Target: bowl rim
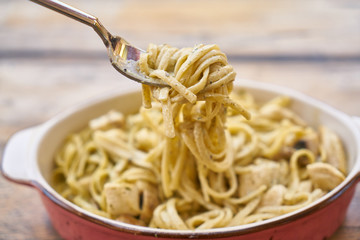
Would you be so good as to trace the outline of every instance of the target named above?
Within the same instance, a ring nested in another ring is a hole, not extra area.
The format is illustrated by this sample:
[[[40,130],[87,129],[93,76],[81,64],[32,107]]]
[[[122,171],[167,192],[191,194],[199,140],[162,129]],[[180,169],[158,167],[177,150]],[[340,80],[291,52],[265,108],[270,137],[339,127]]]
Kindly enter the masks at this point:
[[[92,213],[84,209],[65,199],[52,188],[50,184],[43,176],[37,163],[37,150],[43,140],[51,129],[59,123],[73,114],[83,109],[90,108],[96,104],[124,95],[140,92],[140,88],[134,88],[130,87],[129,89],[116,89],[116,92],[104,95],[97,98],[72,107],[58,114],[42,124],[37,130],[38,137],[31,155],[35,163],[32,170],[32,177],[31,184],[57,205],[66,210],[84,219],[114,230],[138,235],[174,238],[195,238],[204,239],[220,237],[227,237],[252,233],[278,226],[294,221],[317,211],[325,207],[337,199],[353,185],[357,183],[360,178],[360,165],[359,148],[357,148],[354,158],[356,159],[353,168],[348,174],[343,182],[331,191],[315,201],[304,207],[292,212],[259,222],[231,227],[218,228],[206,230],[174,230],[145,227],[129,224],[106,218]],[[333,107],[305,94],[293,89],[270,83],[260,82],[244,79],[236,79],[235,84],[235,88],[252,89],[260,90],[278,94],[285,94],[292,98],[304,102],[309,105],[319,108],[345,124],[347,128],[354,130],[359,130],[351,117]],[[353,131],[356,146],[360,146],[360,131]]]

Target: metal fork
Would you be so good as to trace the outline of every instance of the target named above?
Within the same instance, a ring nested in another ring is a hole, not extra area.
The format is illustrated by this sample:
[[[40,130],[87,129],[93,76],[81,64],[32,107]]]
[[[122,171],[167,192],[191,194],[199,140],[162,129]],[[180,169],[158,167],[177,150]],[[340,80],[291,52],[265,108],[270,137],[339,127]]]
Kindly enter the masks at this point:
[[[93,28],[100,37],[108,50],[108,56],[113,67],[122,74],[131,79],[143,84],[162,87],[167,85],[166,83],[159,79],[152,78],[144,75],[139,70],[137,62],[141,56],[139,55],[145,51],[132,45],[121,37],[112,35],[100,22],[97,18],[76,8],[57,0],[31,0],[31,1],[67,16],[87,25]]]

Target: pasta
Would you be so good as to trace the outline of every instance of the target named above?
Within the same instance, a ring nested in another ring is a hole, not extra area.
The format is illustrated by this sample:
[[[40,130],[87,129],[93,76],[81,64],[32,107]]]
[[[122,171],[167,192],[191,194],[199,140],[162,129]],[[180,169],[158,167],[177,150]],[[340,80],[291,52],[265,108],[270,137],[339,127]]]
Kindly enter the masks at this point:
[[[324,125],[316,129],[309,126],[290,108],[291,100],[285,96],[279,96],[265,103],[259,104],[250,93],[242,90],[233,90],[233,82],[236,75],[225,56],[216,45],[199,45],[193,48],[178,49],[167,45],[158,46],[150,44],[147,53],[140,55],[139,68],[145,75],[162,79],[170,86],[161,88],[142,85],[143,105],[137,113],[126,116],[116,111],[111,111],[89,122],[89,126],[79,132],[70,135],[55,157],[55,168],[53,174],[53,185],[62,196],[88,211],[109,218],[128,223],[156,228],[187,230],[197,230],[240,225],[264,220],[297,210],[318,199],[343,181],[346,174],[346,157],[339,137]]]

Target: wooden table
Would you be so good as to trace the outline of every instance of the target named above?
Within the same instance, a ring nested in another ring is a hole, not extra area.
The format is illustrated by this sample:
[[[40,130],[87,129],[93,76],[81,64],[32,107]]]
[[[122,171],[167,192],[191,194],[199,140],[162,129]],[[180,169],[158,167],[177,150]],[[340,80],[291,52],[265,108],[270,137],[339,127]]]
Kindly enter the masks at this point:
[[[189,1],[153,1],[107,0],[101,1],[67,0],[73,5],[97,16],[110,31],[119,34],[140,47],[145,48],[150,41],[157,44],[166,43],[179,47],[192,46],[198,43],[217,43],[228,56],[239,77],[278,84],[298,90],[340,109],[349,115],[360,116],[360,3],[356,0],[315,0],[299,1],[295,0]],[[109,64],[104,46],[92,29],[28,1],[18,0],[0,1],[0,154],[9,136],[18,130],[44,122],[62,110],[107,92],[126,87],[132,83],[120,76]],[[61,239],[54,230],[35,190],[30,188],[11,183],[0,177],[0,239]],[[351,240],[360,239],[360,185],[358,185],[355,196],[343,224],[331,239]]]

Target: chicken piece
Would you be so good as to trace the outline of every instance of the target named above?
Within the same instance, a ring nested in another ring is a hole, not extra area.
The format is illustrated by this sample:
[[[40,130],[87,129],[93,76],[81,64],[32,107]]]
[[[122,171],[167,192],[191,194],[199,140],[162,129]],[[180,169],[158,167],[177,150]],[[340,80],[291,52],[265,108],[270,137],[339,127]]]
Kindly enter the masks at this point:
[[[310,193],[312,190],[312,182],[309,180],[303,180],[305,181],[301,181],[299,184],[298,188],[295,190],[298,192],[305,192]]]
[[[288,168],[283,168],[284,165],[278,162],[272,161],[271,160],[257,159],[254,164],[253,164],[248,167],[248,171],[240,174],[239,179],[240,186],[239,189],[239,193],[240,197],[244,196],[259,188],[261,185],[265,185],[269,187],[275,184],[285,184],[287,178],[288,172]]]
[[[285,144],[284,145],[280,151],[275,157],[274,155],[274,159],[290,159],[291,156],[296,150],[301,149],[308,149],[312,152],[313,152],[315,156],[318,155],[319,151],[319,140],[318,135],[314,132],[309,132],[309,133],[305,135],[305,136],[298,140],[294,143],[289,143],[291,144],[290,146]]]
[[[120,215],[115,219],[118,221],[130,224],[141,226],[146,226],[145,222],[143,220],[139,219],[136,218],[130,215],[124,214]]]
[[[90,121],[89,124],[90,128],[94,130],[107,130],[111,128],[121,127],[124,125],[125,121],[124,115],[121,113],[113,110],[111,111],[110,111],[106,114],[99,117]]]
[[[331,190],[341,183],[345,178],[344,174],[341,172],[336,168],[328,163],[327,163],[318,162],[307,165],[307,169],[309,174],[309,176],[315,188],[319,188],[325,191],[329,191]]]
[[[320,142],[322,150],[325,152],[325,161],[339,170],[343,173],[346,174],[346,162],[345,153],[341,142],[338,136],[333,132],[329,129],[323,126],[322,125],[319,129],[320,135]]]
[[[281,160],[277,162],[275,162],[279,164],[279,172],[277,174],[277,182],[275,182],[275,184],[279,183],[283,185],[287,185],[289,181],[289,175],[290,171],[288,162],[285,160]]]
[[[314,153],[314,155],[318,155],[319,151],[319,138],[317,133],[313,131],[307,131],[307,134],[296,142],[294,143],[293,147],[294,151],[301,149],[307,149]]]
[[[120,216],[127,221],[127,222],[131,220],[129,217],[137,217],[132,220],[140,220],[147,224],[149,223],[153,215],[153,211],[159,204],[158,191],[156,187],[152,184],[145,181],[138,180],[134,183],[110,183],[106,184],[104,189],[107,205],[107,209],[110,214],[115,217]],[[135,219],[138,217],[140,219]]]
[[[146,151],[148,151],[154,148],[159,143],[158,140],[158,136],[155,132],[150,130],[146,128],[143,128],[137,132],[135,136],[135,144],[136,148]]]
[[[146,223],[149,223],[153,215],[154,210],[159,204],[160,203],[158,195],[158,190],[154,185],[144,181],[137,181],[137,186],[141,193],[140,203],[140,207],[141,211],[140,218],[142,220]]]
[[[106,199],[107,206],[107,210],[111,215],[116,216],[123,214],[127,214],[133,216],[138,216],[140,213],[139,200],[140,202],[140,193],[138,188],[135,184],[121,183],[107,183],[104,187],[104,191]]]
[[[286,188],[284,185],[278,184],[277,185],[273,185],[264,195],[261,201],[260,205],[263,206],[278,206],[282,205],[284,196],[286,192]]]
[[[295,143],[294,148],[297,149],[305,148],[310,150],[310,151],[314,153],[315,157],[318,154],[319,150],[319,140],[318,135],[314,132],[310,132],[312,133],[307,134],[304,138]]]

